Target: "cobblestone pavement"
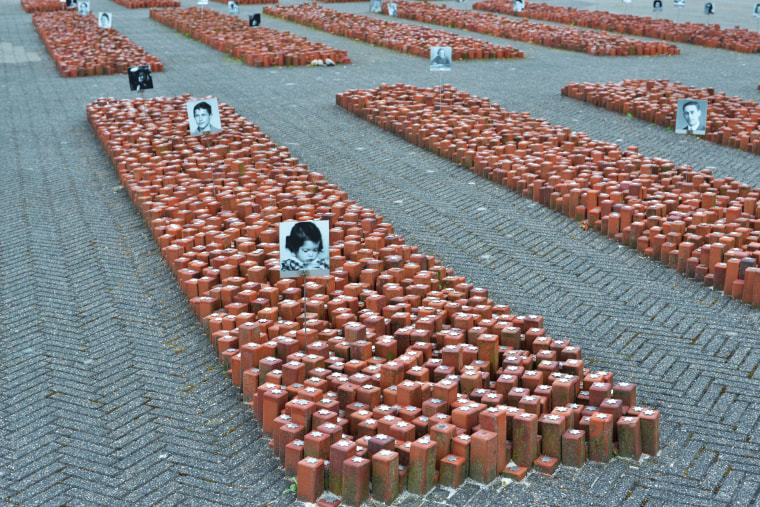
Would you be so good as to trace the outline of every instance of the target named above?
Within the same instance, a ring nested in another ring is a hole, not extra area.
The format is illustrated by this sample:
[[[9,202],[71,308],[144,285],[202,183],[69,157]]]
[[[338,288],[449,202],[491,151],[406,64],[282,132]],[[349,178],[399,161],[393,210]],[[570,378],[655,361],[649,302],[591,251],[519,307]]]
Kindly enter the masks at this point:
[[[153,95],[215,94],[320,173],[390,221],[408,242],[435,256],[518,313],[543,313],[549,334],[579,344],[592,368],[614,371],[616,379],[637,382],[640,404],[662,411],[662,451],[658,457],[587,464],[582,469],[562,468],[551,478],[533,472],[524,482],[482,487],[470,482],[455,492],[439,487],[424,498],[405,495],[400,505],[734,505],[754,502],[760,486],[759,379],[753,378],[760,361],[760,312],[741,305],[560,216],[356,118],[335,105],[336,92],[398,82],[434,87],[443,78],[458,88],[607,141],[639,146],[642,153],[665,157],[760,187],[759,157],[666,130],[560,96],[560,87],[571,81],[610,81],[628,78],[666,78],[758,100],[757,56],[680,44],[681,56],[603,58],[471,34],[526,51],[524,60],[455,63],[452,73],[429,73],[426,60],[266,17],[263,23],[347,50],[354,63],[334,68],[251,68],[149,19],[147,9],[128,10],[108,0],[92,0],[92,11],[112,11],[114,27],[163,61],[167,71],[155,74]],[[62,79],[17,0],[0,0],[0,92],[4,99],[0,136],[0,467],[0,498],[9,504],[28,505],[283,505],[295,502],[287,478],[272,459],[260,431],[216,361],[199,325],[85,119],[85,105],[99,96],[131,97],[126,76]],[[725,0],[712,21],[758,28],[749,4]],[[691,0],[682,13],[667,4],[663,15],[704,22],[701,3]],[[612,11],[650,14],[651,2],[627,5],[609,1]],[[352,12],[368,12],[368,2],[329,6]],[[241,16],[261,11],[261,6],[241,6]],[[576,6],[596,8],[600,2],[578,1]]]

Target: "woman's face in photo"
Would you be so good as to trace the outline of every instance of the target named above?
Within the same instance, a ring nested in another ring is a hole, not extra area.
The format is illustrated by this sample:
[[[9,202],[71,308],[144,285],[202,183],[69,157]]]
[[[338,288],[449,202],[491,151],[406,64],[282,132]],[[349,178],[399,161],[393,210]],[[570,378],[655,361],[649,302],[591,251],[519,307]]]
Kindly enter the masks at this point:
[[[309,264],[314,261],[319,253],[320,244],[314,242],[310,240],[306,240],[296,253],[296,256],[298,260],[305,264]]]

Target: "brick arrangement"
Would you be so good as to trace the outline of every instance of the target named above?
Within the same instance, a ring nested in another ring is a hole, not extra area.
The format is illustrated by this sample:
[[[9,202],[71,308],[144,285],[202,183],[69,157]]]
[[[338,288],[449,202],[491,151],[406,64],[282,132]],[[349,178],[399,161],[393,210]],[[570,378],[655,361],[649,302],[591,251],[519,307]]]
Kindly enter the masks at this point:
[[[309,41],[303,37],[261,26],[252,29],[246,20],[209,9],[202,10],[195,7],[185,9],[154,9],[149,12],[151,18],[215,49],[227,53],[249,65],[258,67],[308,65],[312,60],[329,58],[336,63],[349,64],[350,60],[345,51],[331,48],[321,43]]]
[[[709,141],[756,154],[760,154],[760,106],[755,101],[726,96],[724,92],[716,92],[711,88],[699,88],[686,86],[679,83],[671,83],[667,80],[626,80],[616,83],[571,83],[562,88],[562,95],[586,102],[618,113],[625,114],[668,128],[675,128],[678,99],[694,99],[707,100],[708,104],[705,139]]]
[[[279,0],[239,0],[237,4],[242,5],[266,4],[272,3],[277,4]],[[227,0],[212,0],[219,3],[227,4]]]
[[[64,10],[66,9],[66,3],[59,0],[21,0],[22,7],[26,13],[44,12],[48,12]]]
[[[431,23],[535,44],[548,47],[586,53],[599,56],[630,56],[678,55],[680,51],[675,45],[662,42],[644,41],[624,36],[560,26],[529,22],[525,20],[517,20],[489,13],[460,10],[426,2],[417,2],[397,1],[398,16],[404,18],[427,23]],[[387,13],[387,2],[383,7],[383,11]]]
[[[638,36],[643,36],[675,42],[683,42],[707,47],[720,48],[747,53],[755,53],[760,51],[760,33],[742,28],[721,29],[720,25],[683,22],[624,14],[614,14],[604,11],[587,10],[529,2],[521,13],[514,13],[512,0],[485,0],[473,4],[473,9],[519,16],[528,18],[573,25]]]
[[[129,194],[147,224],[233,382],[240,387],[281,465],[298,479],[297,499],[313,503],[326,489],[340,496],[346,505],[359,505],[370,497],[389,504],[404,490],[423,495],[437,483],[456,488],[468,477],[485,484],[501,474],[520,481],[531,468],[550,475],[560,463],[579,468],[587,459],[608,462],[614,453],[634,459],[659,452],[660,412],[636,406],[636,385],[614,381],[612,372],[585,369],[580,348],[547,335],[541,315],[511,315],[508,307],[491,301],[486,289],[476,287],[404,241],[382,217],[348,199],[346,193],[306,167],[226,105],[220,104],[223,132],[202,138],[189,136],[185,105],[190,96],[146,100],[99,99],[87,106],[87,116]],[[278,225],[285,220],[329,219],[331,275],[301,279],[279,279]],[[341,100],[360,102],[363,95],[347,93]]]
[[[152,56],[116,30],[99,28],[97,20],[93,14],[82,16],[74,12],[34,13],[33,20],[36,29],[63,77],[75,77],[122,73],[126,73],[129,66],[149,64],[153,72],[163,71],[163,65],[158,58]]]
[[[460,164],[479,175],[518,192],[534,201],[563,213],[630,247],[744,303],[760,307],[760,209],[757,205],[760,191],[730,178],[714,178],[709,170],[694,171],[690,166],[676,167],[670,160],[642,156],[634,146],[622,151],[617,145],[593,140],[586,135],[533,118],[527,113],[509,112],[488,101],[445,86],[442,92],[443,110],[438,106],[440,89],[424,89],[401,84],[370,90],[353,90],[338,95],[336,100],[341,107],[419,146]]]
[[[510,46],[499,46],[484,41],[418,26],[386,21],[366,16],[347,13],[315,5],[302,4],[283,6],[267,6],[263,9],[265,14],[313,27],[333,34],[351,38],[398,51],[428,58],[430,46],[451,46],[453,60],[500,58],[523,58],[523,53]]]
[[[114,0],[114,2],[120,5],[131,9],[142,8],[157,8],[180,7],[181,3],[176,0]]]

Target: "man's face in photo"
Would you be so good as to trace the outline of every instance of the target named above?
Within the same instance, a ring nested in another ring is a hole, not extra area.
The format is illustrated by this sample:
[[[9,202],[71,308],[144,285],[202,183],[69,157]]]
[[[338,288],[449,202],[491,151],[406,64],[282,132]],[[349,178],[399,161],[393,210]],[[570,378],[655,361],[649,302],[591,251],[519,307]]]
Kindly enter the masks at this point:
[[[694,104],[687,104],[683,110],[684,114],[684,118],[690,127],[696,127],[699,125],[700,121],[701,112],[698,106]]]
[[[209,125],[210,117],[210,113],[204,108],[199,108],[195,110],[194,115],[198,130],[201,131],[208,129]]]
[[[438,49],[438,54],[437,56],[442,59],[446,58],[445,57],[445,53],[443,49]]]

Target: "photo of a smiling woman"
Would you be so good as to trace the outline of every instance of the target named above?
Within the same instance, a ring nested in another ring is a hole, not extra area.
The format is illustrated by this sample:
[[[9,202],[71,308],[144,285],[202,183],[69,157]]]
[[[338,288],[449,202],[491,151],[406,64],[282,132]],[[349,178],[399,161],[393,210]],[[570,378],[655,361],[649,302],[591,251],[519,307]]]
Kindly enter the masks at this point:
[[[330,267],[329,262],[329,237],[329,221],[304,221],[292,223],[286,222],[280,224],[280,276],[284,278],[291,277],[328,275]]]

